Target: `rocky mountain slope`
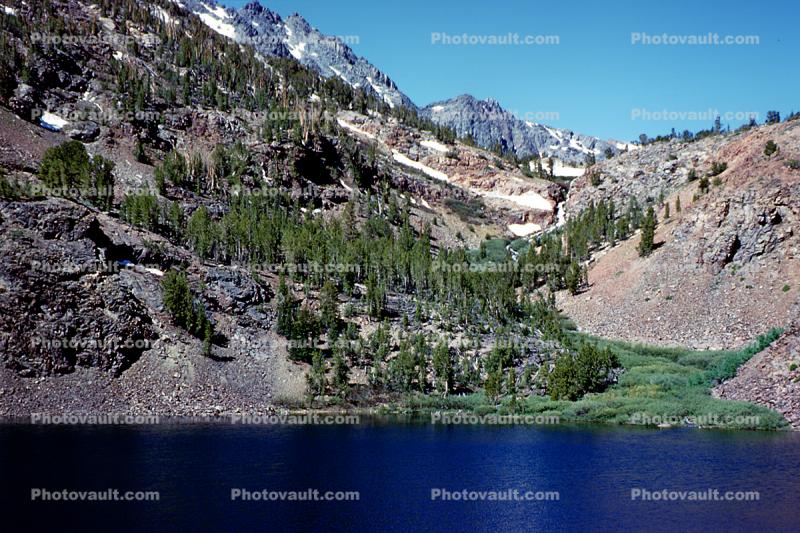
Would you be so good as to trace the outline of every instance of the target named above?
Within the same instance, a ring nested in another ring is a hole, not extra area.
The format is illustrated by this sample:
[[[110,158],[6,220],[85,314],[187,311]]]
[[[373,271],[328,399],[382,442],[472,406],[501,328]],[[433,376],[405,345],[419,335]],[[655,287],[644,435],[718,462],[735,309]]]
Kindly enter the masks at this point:
[[[505,234],[527,236],[550,226],[555,222],[556,206],[563,197],[563,189],[550,181],[527,177],[517,168],[479,149],[459,143],[444,144],[429,135],[422,135],[393,121],[377,116],[368,117],[350,112],[342,112],[338,118],[338,124],[368,144],[379,149],[388,160],[384,164],[397,167],[409,173],[406,179],[419,182],[421,176],[423,181],[410,189],[419,191],[425,206],[440,205],[454,193],[477,205],[485,206],[488,218],[494,218]],[[432,195],[430,186],[425,184],[432,181],[441,187],[440,192]],[[479,217],[479,210],[472,214]]]
[[[795,309],[792,314],[795,318],[780,338],[771,346],[755,356],[741,367],[734,378],[719,385],[713,392],[715,397],[756,403],[780,411],[795,429],[800,429],[800,369],[800,325],[797,318],[800,314],[800,310]]]
[[[250,44],[263,55],[295,59],[305,66],[327,77],[338,77],[351,86],[375,95],[392,107],[415,107],[410,99],[400,91],[393,81],[364,58],[357,56],[342,38],[324,35],[314,28],[301,16],[295,13],[284,20],[276,13],[256,2],[250,2],[238,10],[226,7],[214,1],[187,0],[179,3],[198,16],[213,30],[238,42]]]
[[[294,59],[267,58],[209,28],[207,22],[170,1],[83,4],[74,0],[14,3],[14,15],[1,15],[3,65],[14,65],[0,77],[0,231],[3,235],[0,277],[0,416],[56,409],[193,414],[267,411],[281,401],[296,405],[306,397],[313,352],[324,353],[323,368],[333,375],[333,352],[338,350],[348,368],[353,401],[389,397],[412,386],[423,392],[443,385],[432,361],[432,344],[443,338],[455,372],[447,386],[472,391],[487,378],[487,360],[500,336],[522,339],[503,364],[535,376],[563,349],[524,314],[533,301],[517,298],[523,280],[502,272],[470,272],[468,261],[485,261],[487,237],[525,235],[552,224],[564,189],[550,182],[526,176],[521,169],[481,149],[442,139],[410,110],[398,116],[382,98],[304,67]],[[184,277],[192,322],[200,314],[210,327],[198,332],[168,305],[166,280],[180,271]],[[105,167],[114,180],[106,202],[99,202],[88,178]],[[48,40],[31,47],[34,31],[45,37],[55,32],[92,38]],[[279,332],[281,318],[288,311],[300,325]],[[526,390],[543,393],[540,383],[530,378]],[[510,252],[501,247],[492,254],[511,260]]]
[[[635,147],[622,143],[608,141],[562,129],[554,128],[532,122],[526,122],[501,107],[497,100],[479,100],[472,96],[465,94],[452,99],[431,104],[420,110],[424,116],[435,122],[452,128],[462,137],[472,137],[478,145],[487,148],[499,144],[503,151],[511,152],[520,157],[533,156],[543,158],[552,157],[564,162],[576,165],[583,165],[590,156],[598,160],[605,159],[607,149],[613,154]]]
[[[656,205],[659,222],[653,254],[641,259],[637,252],[638,236],[598,252],[589,268],[589,289],[574,297],[563,297],[563,309],[583,328],[593,333],[639,342],[685,345],[701,348],[738,347],[772,327],[786,326],[792,318],[791,310],[800,290],[800,211],[795,199],[800,193],[800,172],[795,161],[800,157],[800,122],[792,121],[688,143],[678,142],[658,143],[595,165],[574,183],[566,203],[568,218],[593,202],[613,199],[620,215],[633,197],[639,206]],[[768,156],[763,152],[769,139],[778,144],[779,152]]]

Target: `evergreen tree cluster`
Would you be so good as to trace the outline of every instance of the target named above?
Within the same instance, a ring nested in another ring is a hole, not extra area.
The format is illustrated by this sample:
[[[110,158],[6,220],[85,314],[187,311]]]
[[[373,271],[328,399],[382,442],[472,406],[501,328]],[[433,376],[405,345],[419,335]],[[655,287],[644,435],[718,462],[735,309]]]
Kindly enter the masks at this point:
[[[204,342],[204,352],[210,356],[213,336],[213,325],[207,316],[205,308],[199,300],[195,299],[190,289],[185,273],[171,270],[163,276],[162,284],[164,306],[175,324]]]
[[[44,154],[39,169],[39,176],[42,181],[55,195],[86,200],[99,208],[107,210],[111,208],[114,196],[114,190],[113,163],[98,155],[90,157],[83,144],[78,141],[66,141],[60,145],[47,149]]]
[[[557,359],[554,368],[547,376],[547,389],[551,398],[555,400],[576,400],[588,393],[602,392],[612,381],[612,372],[621,366],[617,357],[609,348],[601,349],[592,344],[586,343],[580,346],[576,354],[570,353],[564,354]]]

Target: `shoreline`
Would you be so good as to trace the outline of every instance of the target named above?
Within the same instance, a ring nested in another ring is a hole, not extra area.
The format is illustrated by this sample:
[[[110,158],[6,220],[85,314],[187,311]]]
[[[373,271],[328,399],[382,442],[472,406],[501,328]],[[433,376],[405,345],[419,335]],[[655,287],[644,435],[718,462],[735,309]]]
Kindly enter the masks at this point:
[[[562,419],[559,415],[545,415],[541,413],[482,413],[460,409],[438,409],[432,408],[412,409],[380,406],[339,409],[324,408],[280,409],[267,412],[261,411],[249,413],[222,413],[210,415],[165,415],[149,413],[116,412],[112,413],[68,412],[33,413],[28,415],[0,415],[0,426],[118,426],[141,427],[162,425],[167,426],[199,426],[206,425],[229,426],[260,426],[273,427],[296,426],[367,426],[377,422],[401,425],[508,427],[516,426],[538,428],[577,427],[595,426],[609,428],[634,428],[655,430],[682,429],[750,432],[754,431],[779,433],[800,431],[788,424],[782,427],[739,427],[720,425],[699,425],[680,423],[629,423],[582,419],[571,417]],[[31,420],[38,415],[39,421]]]

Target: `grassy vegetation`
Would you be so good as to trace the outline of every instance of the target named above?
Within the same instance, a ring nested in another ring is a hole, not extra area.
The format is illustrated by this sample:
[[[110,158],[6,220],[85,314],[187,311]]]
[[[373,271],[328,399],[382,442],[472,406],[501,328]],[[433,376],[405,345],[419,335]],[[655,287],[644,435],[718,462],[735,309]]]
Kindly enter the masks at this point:
[[[477,224],[482,223],[486,207],[480,198],[473,198],[465,202],[455,198],[448,197],[444,201],[445,206],[455,213],[461,221],[471,224]]]
[[[563,422],[658,425],[665,422],[674,425],[693,425],[734,429],[778,429],[786,427],[786,422],[779,413],[750,403],[711,398],[710,389],[717,383],[734,376],[737,368],[774,341],[782,331],[776,328],[761,336],[752,344],[740,350],[708,351],[695,351],[679,348],[663,348],[610,341],[581,335],[581,339],[595,344],[600,348],[609,347],[618,357],[625,370],[617,384],[605,392],[587,395],[577,401],[555,401],[545,397],[535,396],[517,401],[515,413],[556,417]],[[409,410],[463,410],[478,414],[498,413],[507,414],[511,412],[509,400],[505,400],[495,407],[482,392],[460,397],[410,396],[403,407]]]

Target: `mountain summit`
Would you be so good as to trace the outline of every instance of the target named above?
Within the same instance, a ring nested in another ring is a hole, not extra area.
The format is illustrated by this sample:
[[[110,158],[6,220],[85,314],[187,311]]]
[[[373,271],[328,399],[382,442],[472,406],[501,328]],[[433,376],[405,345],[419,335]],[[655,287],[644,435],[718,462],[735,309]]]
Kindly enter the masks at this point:
[[[384,73],[363,58],[356,55],[342,38],[323,34],[311,26],[303,17],[296,13],[284,19],[278,14],[257,2],[251,2],[238,10],[227,8],[212,1],[189,1],[178,3],[197,15],[204,23],[217,32],[238,42],[252,44],[257,51],[263,55],[295,59],[303,65],[316,71],[326,77],[339,77],[354,88],[362,88],[365,92],[374,94],[392,107],[401,106],[415,108],[413,102],[397,88],[396,84]]]
[[[422,115],[438,124],[450,127],[461,137],[471,136],[478,145],[488,148],[499,144],[503,151],[510,151],[520,157],[531,156],[554,157],[568,163],[582,164],[590,157],[603,160],[607,151],[615,155],[628,147],[626,144],[603,140],[596,137],[584,135],[563,129],[559,129],[528,121],[524,121],[505,109],[495,99],[479,100],[471,95],[466,94],[447,100],[431,104],[422,109]]]

